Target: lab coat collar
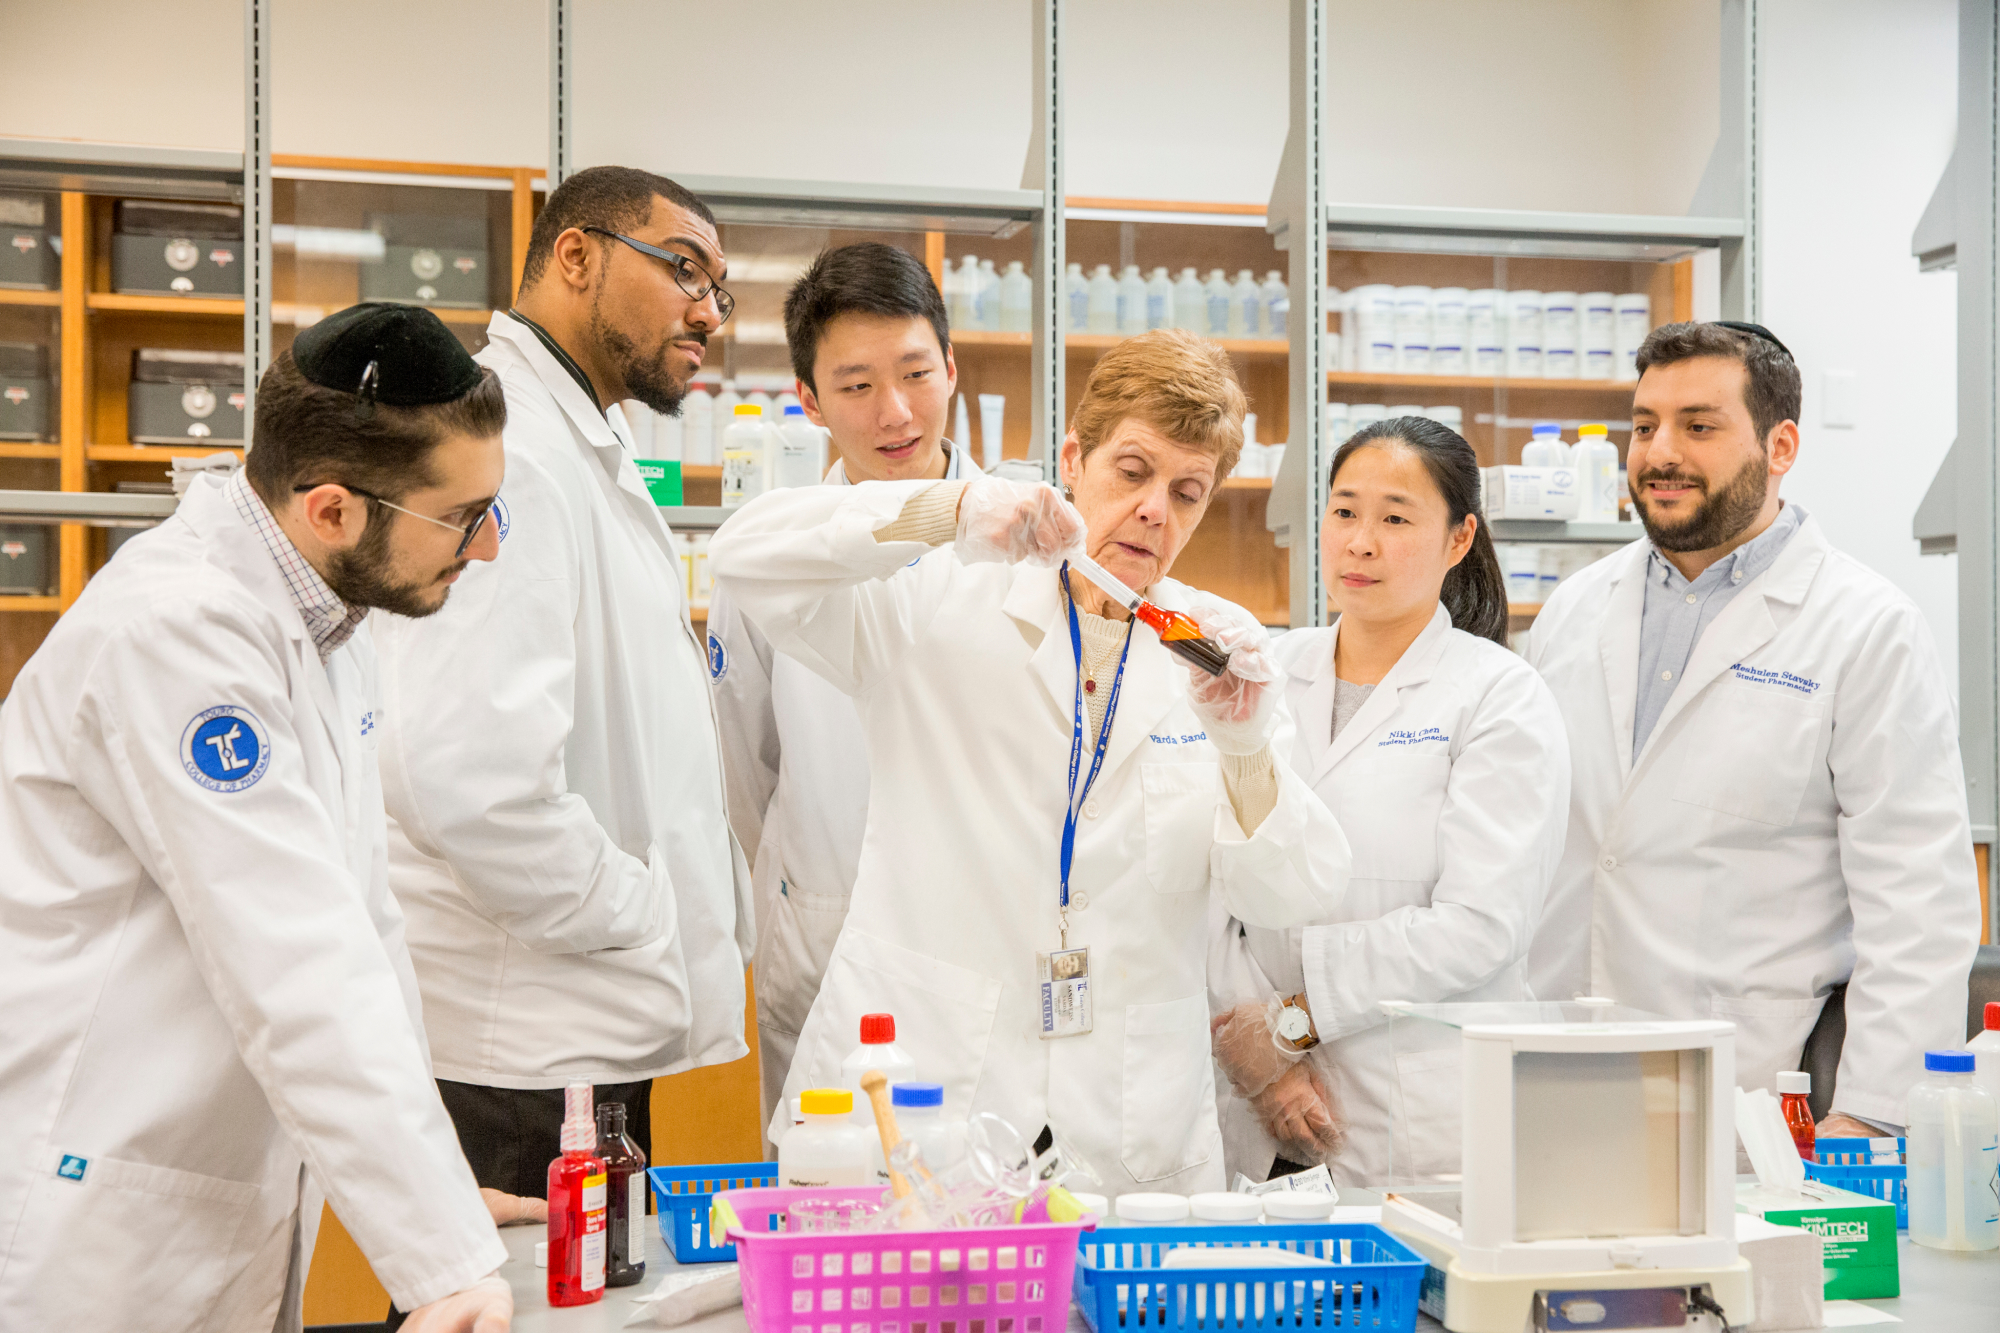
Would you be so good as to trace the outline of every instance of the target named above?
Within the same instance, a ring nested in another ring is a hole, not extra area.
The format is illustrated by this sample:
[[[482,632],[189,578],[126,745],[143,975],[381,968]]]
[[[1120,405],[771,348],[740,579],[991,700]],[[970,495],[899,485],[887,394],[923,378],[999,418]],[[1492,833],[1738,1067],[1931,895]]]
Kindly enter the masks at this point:
[[[1448,611],[1440,602],[1428,624],[1387,673],[1338,737],[1329,737],[1336,678],[1334,666],[1340,623],[1336,620],[1326,651],[1298,664],[1292,673],[1295,680],[1305,682],[1304,697],[1298,700],[1297,718],[1313,720],[1308,745],[1313,758],[1313,782],[1318,782],[1394,712],[1399,691],[1426,683],[1435,671],[1452,627]]]

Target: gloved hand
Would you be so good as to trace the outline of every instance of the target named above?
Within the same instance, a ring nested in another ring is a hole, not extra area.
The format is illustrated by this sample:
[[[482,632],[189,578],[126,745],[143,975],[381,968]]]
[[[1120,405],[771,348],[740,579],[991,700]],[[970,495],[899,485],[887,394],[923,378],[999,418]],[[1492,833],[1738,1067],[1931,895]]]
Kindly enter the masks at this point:
[[[1241,609],[1204,594],[1194,598],[1187,611],[1205,636],[1230,654],[1229,666],[1221,676],[1212,676],[1190,663],[1190,703],[1210,739],[1223,754],[1242,756],[1257,754],[1270,741],[1275,725],[1278,671],[1269,635],[1262,626]]]
[[[1265,1130],[1277,1140],[1280,1153],[1289,1160],[1305,1165],[1320,1164],[1337,1149],[1343,1134],[1333,1106],[1333,1099],[1318,1071],[1310,1061],[1292,1066],[1262,1093],[1251,1099],[1252,1108]]]
[[[497,1272],[458,1292],[417,1308],[402,1325],[403,1333],[508,1333],[514,1308],[511,1287]]]
[[[1276,1036],[1276,1022],[1284,1000],[1275,994],[1266,999],[1244,1002],[1211,1021],[1213,1054],[1238,1094],[1251,1099],[1263,1092],[1304,1057],[1305,1052],[1291,1049]]]
[[[547,1222],[547,1205],[544,1199],[514,1195],[482,1186],[479,1191],[496,1227],[531,1222]]]
[[[1056,568],[1070,551],[1081,546],[1087,530],[1080,513],[1054,489],[1042,484],[981,476],[968,481],[959,503],[955,549],[960,562],[1028,563],[1041,568]]]

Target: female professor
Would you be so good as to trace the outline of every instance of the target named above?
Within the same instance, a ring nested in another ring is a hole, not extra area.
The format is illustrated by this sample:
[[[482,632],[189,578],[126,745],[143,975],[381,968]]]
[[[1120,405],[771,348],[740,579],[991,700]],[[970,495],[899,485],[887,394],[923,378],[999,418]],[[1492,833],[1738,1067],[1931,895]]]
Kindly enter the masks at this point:
[[[891,1011],[922,1078],[943,1082],[951,1113],[998,1112],[1030,1139],[1049,1125],[1087,1158],[1111,1191],[1219,1189],[1224,1181],[1209,1048],[1205,963],[1211,892],[1234,917],[1274,931],[1339,912],[1348,844],[1326,808],[1280,759],[1293,748],[1267,635],[1246,612],[1165,578],[1239,453],[1244,399],[1221,351],[1183,332],[1159,331],[1121,343],[1096,364],[1062,447],[1059,467],[1075,507],[1047,487],[985,478],[783,490],[754,500],[719,531],[711,551],[716,579],[779,648],[856,698],[874,762],[867,823],[850,913],[803,1031],[784,1095],[835,1082],[864,1012]],[[1198,676],[1092,586],[1062,569],[1064,553],[1080,548],[1160,605],[1186,612],[1235,655],[1222,677]]]

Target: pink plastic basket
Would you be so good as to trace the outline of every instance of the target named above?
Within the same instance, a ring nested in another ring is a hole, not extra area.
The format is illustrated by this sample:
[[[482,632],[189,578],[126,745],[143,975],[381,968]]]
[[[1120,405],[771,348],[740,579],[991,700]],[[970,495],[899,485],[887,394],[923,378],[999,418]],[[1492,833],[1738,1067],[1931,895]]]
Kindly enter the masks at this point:
[[[714,1201],[732,1210],[738,1223],[727,1228],[737,1252],[746,1318],[752,1333],[1064,1333],[1082,1223],[1033,1223],[981,1229],[820,1234],[784,1232],[789,1207],[807,1201],[880,1203],[881,1187],[859,1188],[751,1188],[721,1192]]]

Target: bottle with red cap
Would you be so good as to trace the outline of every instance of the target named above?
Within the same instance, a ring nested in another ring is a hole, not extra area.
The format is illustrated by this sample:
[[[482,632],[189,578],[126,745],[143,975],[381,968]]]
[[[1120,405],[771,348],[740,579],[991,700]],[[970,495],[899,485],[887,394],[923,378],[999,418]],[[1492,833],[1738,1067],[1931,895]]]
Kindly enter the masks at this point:
[[[2000,1105],[2000,1003],[1990,1002],[1984,1006],[1983,1030],[1968,1043],[1967,1050],[1974,1054],[1976,1080]]]
[[[861,1087],[861,1078],[871,1069],[881,1070],[889,1084],[916,1081],[915,1062],[896,1043],[896,1025],[893,1015],[886,1013],[864,1014],[860,1021],[859,1044],[844,1060],[842,1066],[842,1085],[854,1092],[855,1104],[853,1118],[857,1123],[873,1127],[874,1117],[871,1103]]]

